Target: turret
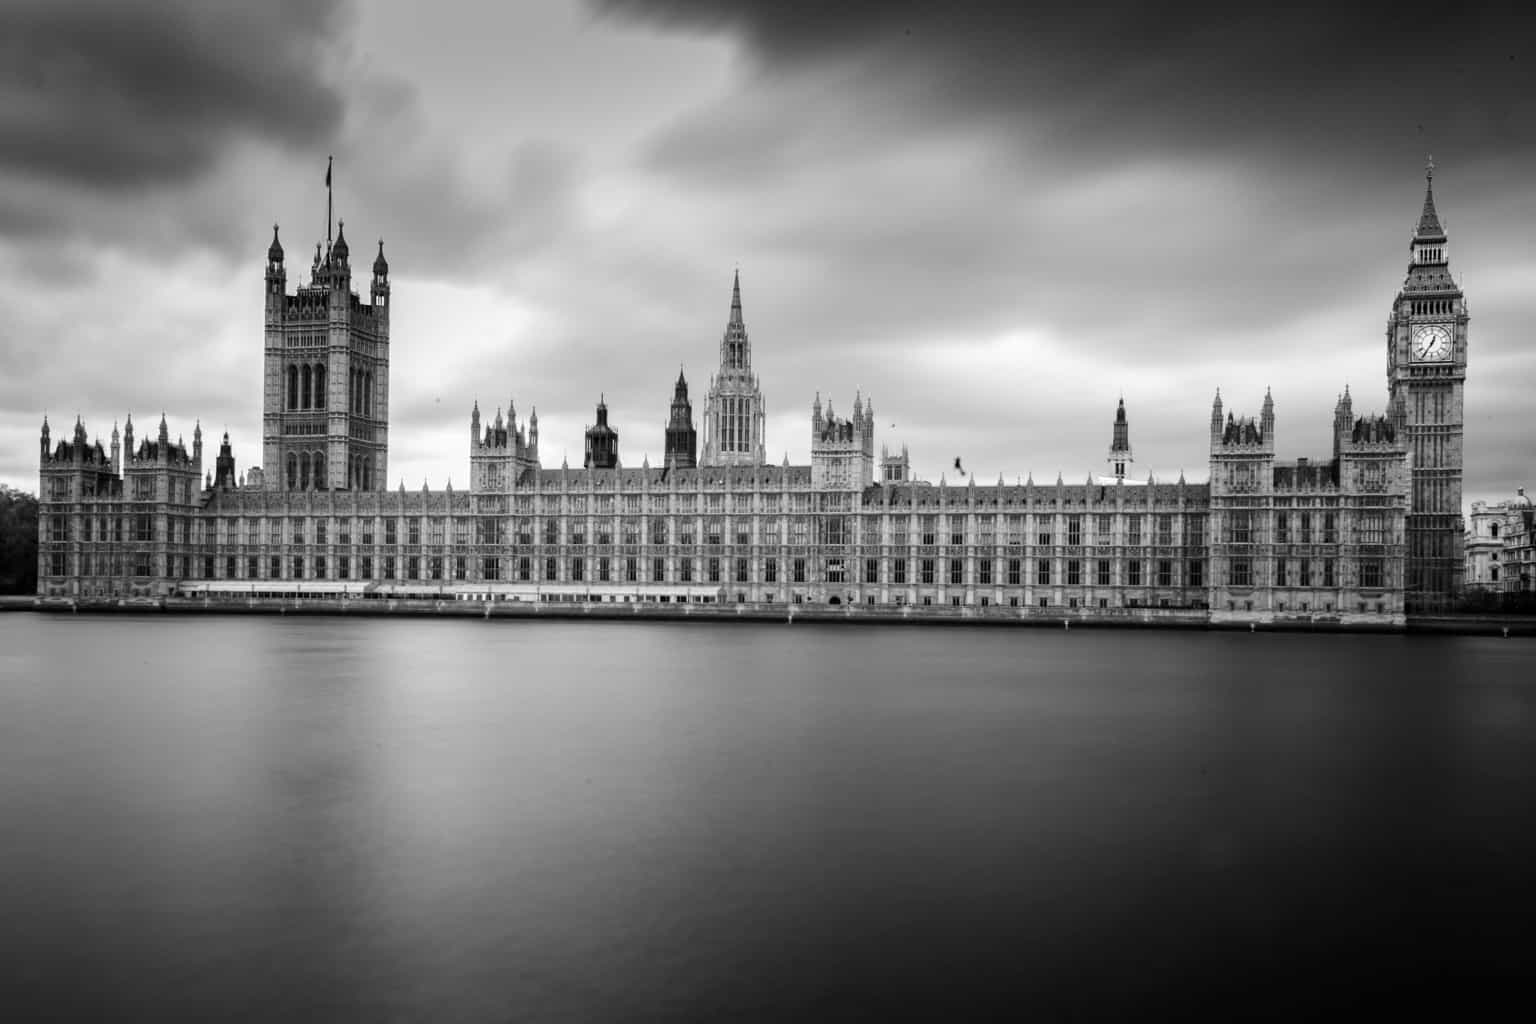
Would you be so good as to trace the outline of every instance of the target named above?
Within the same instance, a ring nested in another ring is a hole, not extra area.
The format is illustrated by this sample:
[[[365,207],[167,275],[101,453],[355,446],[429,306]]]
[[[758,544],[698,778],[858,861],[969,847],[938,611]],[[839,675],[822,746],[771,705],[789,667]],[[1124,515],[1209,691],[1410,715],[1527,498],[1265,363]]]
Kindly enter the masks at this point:
[[[386,311],[388,307],[389,286],[388,279],[389,266],[383,252],[383,241],[380,237],[378,244],[378,252],[372,268],[373,276],[370,291],[372,303],[376,311]]]
[[[1269,388],[1266,388],[1266,394],[1261,408],[1260,429],[1264,439],[1272,442],[1274,427],[1274,411],[1272,398]]]
[[[539,433],[538,426],[538,420],[536,406],[532,407],[529,422],[529,431],[528,444],[530,455],[537,462],[538,456]]]
[[[278,237],[278,224],[273,224],[273,240],[268,250],[265,280],[265,308],[268,321],[281,318],[286,290],[286,274],[284,264],[284,252]]]
[[[1134,460],[1128,434],[1128,425],[1123,396],[1118,405],[1112,430],[1112,439],[1107,458],[1111,472],[1117,483],[1123,482],[1126,476],[1128,467]]]
[[[697,435],[692,418],[692,409],[686,380],[681,367],[675,387],[669,418],[664,431],[664,466],[671,468],[692,468],[696,465]]]
[[[125,462],[130,461],[134,458],[135,453],[134,444],[134,431],[130,412],[126,418],[123,437],[125,458]]]
[[[1344,391],[1337,400],[1334,414],[1333,429],[1333,453],[1335,458],[1339,457],[1341,446],[1350,435],[1353,428],[1354,419],[1352,411],[1352,401],[1347,383]]]
[[[73,444],[75,445],[77,454],[83,452],[87,444],[87,434],[83,425],[83,421],[78,414],[73,434]]]
[[[612,469],[617,466],[618,456],[618,434],[608,424],[608,411],[604,400],[601,396],[596,409],[596,423],[587,429],[585,436],[585,455],[584,464],[587,468]]]
[[[158,431],[158,443],[162,446],[169,446],[169,440],[168,425],[163,411]]]
[[[480,445],[483,440],[481,429],[481,422],[480,411],[478,405],[478,400],[475,400],[472,411],[470,427],[470,439],[472,448]]]
[[[111,436],[110,456],[111,460],[111,468],[114,475],[121,475],[121,441],[117,423],[115,420]]]
[[[1210,439],[1213,447],[1219,444],[1222,437],[1224,427],[1223,418],[1223,405],[1218,387],[1213,403],[1210,424]]]
[[[202,457],[202,434],[200,426],[200,419],[195,420],[193,450],[192,455],[194,463],[200,465]]]
[[[50,451],[50,428],[46,414],[45,414],[40,433],[40,454],[43,461],[48,459]]]
[[[223,435],[219,451],[216,460],[216,471],[213,483],[214,489],[225,490],[234,489],[237,485],[235,461],[227,430]]]
[[[331,249],[331,264],[337,269],[343,272],[346,276],[350,276],[349,255],[349,246],[344,236],[344,221],[339,221],[337,235]]]

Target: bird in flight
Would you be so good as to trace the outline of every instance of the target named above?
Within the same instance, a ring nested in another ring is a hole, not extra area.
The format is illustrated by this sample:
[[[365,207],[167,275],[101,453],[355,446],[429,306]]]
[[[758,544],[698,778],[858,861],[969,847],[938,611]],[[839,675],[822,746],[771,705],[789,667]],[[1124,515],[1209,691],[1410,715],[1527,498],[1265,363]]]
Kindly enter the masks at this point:
[[[965,475],[962,465],[962,461],[960,457],[956,457],[954,461],[954,469],[962,475]]]

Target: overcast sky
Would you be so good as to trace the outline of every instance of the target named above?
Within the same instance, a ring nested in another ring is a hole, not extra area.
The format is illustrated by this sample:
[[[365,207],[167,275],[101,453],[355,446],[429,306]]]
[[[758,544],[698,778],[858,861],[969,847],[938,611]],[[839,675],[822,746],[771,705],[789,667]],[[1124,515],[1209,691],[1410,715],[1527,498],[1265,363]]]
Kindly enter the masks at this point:
[[[1206,478],[1209,402],[1218,385],[1229,410],[1256,415],[1266,386],[1273,388],[1280,457],[1327,456],[1333,401],[1348,382],[1359,414],[1385,406],[1385,319],[1405,272],[1428,152],[1436,158],[1435,195],[1472,313],[1466,408],[1466,498],[1499,498],[1536,481],[1536,30],[1510,12],[1446,6],[1432,22],[1411,14],[1246,14],[1242,6],[1125,8],[884,2],[665,0],[205,4],[196,0],[0,1],[0,481],[35,490],[38,429],[45,409],[59,438],[80,414],[102,441],[130,410],[142,437],[166,411],[174,436],[201,418],[210,449],[228,428],[241,470],[260,459],[263,263],[274,220],[281,224],[293,289],[325,227],[325,157],[335,154],[335,203],[363,272],[381,235],[392,267],[390,483],[467,484],[469,409],[539,408],[544,465],[581,461],[583,429],[604,393],[625,465],[659,457],[673,381],[683,365],[700,418],[738,265],[755,366],[766,396],[769,460],[808,461],[810,405],[817,391],[846,414],[858,388],[875,401],[878,444],[909,445],[917,473],[934,480],[959,456],[981,482],[1102,473],[1117,397],[1125,395],[1138,476]]]

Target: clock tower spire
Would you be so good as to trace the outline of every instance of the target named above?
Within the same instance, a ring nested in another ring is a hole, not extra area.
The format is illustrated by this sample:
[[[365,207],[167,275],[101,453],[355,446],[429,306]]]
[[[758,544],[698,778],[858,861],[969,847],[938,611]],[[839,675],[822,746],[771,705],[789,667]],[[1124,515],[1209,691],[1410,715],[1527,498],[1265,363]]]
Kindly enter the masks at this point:
[[[1406,523],[1406,600],[1408,612],[1431,612],[1448,608],[1461,591],[1463,571],[1462,481],[1464,404],[1463,397],[1467,360],[1467,304],[1448,267],[1448,238],[1438,214],[1432,187],[1435,167],[1432,157],[1426,165],[1426,188],[1422,209],[1409,246],[1410,256],[1405,282],[1395,301],[1387,325],[1387,372],[1390,402],[1404,424],[1411,461],[1411,474]]]

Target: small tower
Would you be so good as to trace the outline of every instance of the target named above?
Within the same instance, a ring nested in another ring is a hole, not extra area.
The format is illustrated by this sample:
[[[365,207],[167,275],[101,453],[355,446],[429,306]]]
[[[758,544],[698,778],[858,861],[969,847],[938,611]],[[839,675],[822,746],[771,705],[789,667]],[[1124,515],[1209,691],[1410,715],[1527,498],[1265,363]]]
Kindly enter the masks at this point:
[[[116,474],[121,474],[121,440],[117,423],[115,420],[111,437],[110,455],[112,472]]]
[[[865,407],[861,396],[857,396],[852,417],[846,420],[837,417],[829,400],[824,414],[818,393],[813,407],[811,444],[813,488],[853,490],[871,486],[874,478],[873,420],[871,407]]]
[[[1335,459],[1339,458],[1343,444],[1349,440],[1353,430],[1354,419],[1352,409],[1352,400],[1347,383],[1344,391],[1337,401],[1335,409],[1333,427],[1333,455]]]
[[[1127,475],[1127,469],[1134,461],[1128,435],[1128,426],[1123,396],[1119,402],[1113,426],[1112,440],[1108,453],[1107,459],[1111,472],[1117,483],[1122,483]]]
[[[235,460],[233,456],[229,435],[227,431],[223,434],[219,452],[216,458],[216,468],[213,487],[218,490],[227,490],[234,489],[237,485]]]
[[[904,443],[898,455],[894,455],[882,444],[881,471],[881,483],[886,484],[906,483],[911,480],[908,448]]]
[[[370,295],[376,316],[384,316],[388,306],[389,287],[388,278],[389,266],[383,252],[383,238],[378,240],[378,252],[372,268],[373,276],[370,291]]]
[[[607,418],[608,412],[604,399],[601,397],[596,409],[596,424],[588,428],[585,435],[585,457],[584,464],[587,468],[612,469],[617,466],[618,456],[618,434],[608,424]]]
[[[697,433],[693,424],[691,403],[689,399],[687,383],[681,368],[676,384],[670,411],[670,417],[664,432],[664,467],[669,468],[692,468],[696,467]]]

